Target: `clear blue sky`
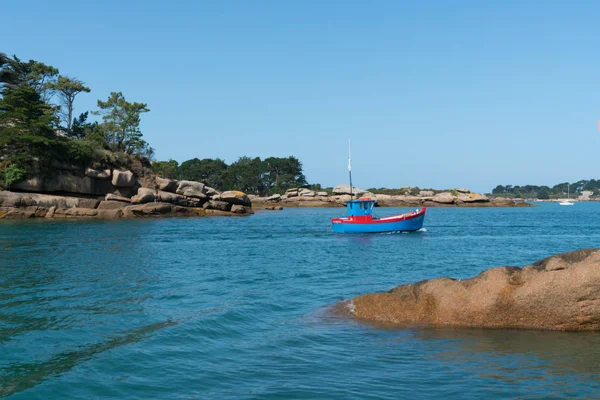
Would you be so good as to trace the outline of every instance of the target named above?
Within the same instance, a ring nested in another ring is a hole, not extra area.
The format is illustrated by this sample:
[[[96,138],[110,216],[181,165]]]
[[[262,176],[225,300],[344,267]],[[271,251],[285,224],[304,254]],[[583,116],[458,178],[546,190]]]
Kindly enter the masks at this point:
[[[14,2],[2,6],[1,51],[56,66],[64,74],[84,80],[93,90],[76,101],[76,113],[96,108],[96,99],[106,99],[111,91],[122,91],[128,100],[146,102],[152,111],[143,117],[143,136],[155,148],[157,159],[221,158],[230,164],[240,156],[297,156],[303,163],[307,180],[328,186],[347,182],[347,140],[352,139],[353,181],[360,188],[413,186],[443,188],[464,187],[488,192],[497,184],[546,184],[600,177],[598,120],[600,116],[600,1],[315,1],[75,1],[71,0]]]

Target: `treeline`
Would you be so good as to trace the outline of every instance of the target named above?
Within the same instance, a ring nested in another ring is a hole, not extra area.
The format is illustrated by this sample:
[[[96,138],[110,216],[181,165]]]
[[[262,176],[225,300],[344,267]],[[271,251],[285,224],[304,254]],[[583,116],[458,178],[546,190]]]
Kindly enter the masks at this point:
[[[583,191],[592,191],[594,196],[600,195],[600,180],[590,179],[592,180],[581,180],[573,183],[565,182],[557,184],[551,187],[547,186],[528,185],[522,186],[514,185],[497,185],[492,191],[492,195],[500,197],[508,197],[530,199],[546,199],[564,197],[569,191],[573,196],[577,196]]]
[[[153,150],[142,138],[140,127],[141,115],[149,111],[146,103],[128,102],[121,92],[112,92],[107,100],[97,100],[98,109],[87,111],[74,118],[74,106],[77,95],[92,91],[82,80],[60,74],[58,68],[33,60],[26,61],[0,53],[0,185],[7,186],[19,181],[28,173],[35,174],[46,174],[58,163],[64,163],[84,165],[126,163],[136,156],[140,161],[152,158]],[[101,116],[101,122],[88,122],[89,114]]]
[[[270,157],[262,160],[258,157],[253,158],[247,157],[242,157],[229,165],[220,159],[201,159],[195,158],[178,164],[176,160],[162,161],[154,161],[151,165],[152,171],[165,178],[200,181],[218,190],[234,189],[253,194],[264,195],[284,192],[290,188],[307,186],[307,182],[302,169],[302,163],[296,158],[292,156],[286,158]]]

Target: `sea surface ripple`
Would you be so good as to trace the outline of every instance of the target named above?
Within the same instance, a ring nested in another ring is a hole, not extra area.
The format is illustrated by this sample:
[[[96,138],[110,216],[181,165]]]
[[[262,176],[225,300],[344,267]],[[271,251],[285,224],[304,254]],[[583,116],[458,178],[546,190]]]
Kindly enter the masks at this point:
[[[510,265],[522,266],[553,254],[589,247],[600,247],[600,204],[582,203],[563,208],[554,203],[532,208],[498,209],[428,209],[424,232],[383,235],[333,235],[329,218],[344,215],[344,209],[292,209],[261,213],[245,218],[211,218],[120,221],[21,221],[0,223],[0,396],[15,399],[84,398],[159,399],[369,399],[430,398],[493,399],[516,398],[600,398],[600,333],[565,333],[518,330],[436,329],[421,327],[402,329],[365,325],[331,312],[332,305],[360,294],[388,290],[397,285],[442,276],[467,279],[492,266]],[[375,209],[380,217],[401,209]]]

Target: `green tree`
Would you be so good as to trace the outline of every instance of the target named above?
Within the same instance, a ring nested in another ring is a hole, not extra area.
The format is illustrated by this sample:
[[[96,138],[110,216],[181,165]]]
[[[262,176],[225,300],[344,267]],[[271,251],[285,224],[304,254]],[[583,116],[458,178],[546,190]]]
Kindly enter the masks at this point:
[[[73,119],[70,131],[68,132],[68,136],[72,138],[81,139],[86,139],[84,138],[92,139],[101,145],[104,144],[104,132],[101,126],[97,121],[91,122],[87,121],[89,113],[86,112],[79,115],[79,117]]]
[[[227,170],[227,181],[230,188],[253,194],[264,194],[266,188],[263,180],[266,173],[264,169],[264,165],[259,157],[253,158],[243,156],[239,158],[236,162],[232,163]]]
[[[51,96],[52,92],[51,86],[60,71],[56,68],[34,60],[30,60],[27,62],[22,61],[14,54],[12,58],[3,53],[0,53],[0,84],[7,88],[14,89],[20,86],[28,86],[32,88],[39,94],[42,101],[47,102]]]
[[[183,162],[179,167],[177,173],[178,179],[187,180],[193,180],[202,182],[209,186],[219,190],[223,190],[231,188],[227,186],[232,182],[228,182],[228,166],[224,161],[218,158],[214,159],[206,158],[201,160],[196,158]]]
[[[296,187],[306,186],[307,182],[302,170],[302,163],[296,158],[291,156],[286,158],[269,157],[263,161],[263,170],[266,172],[262,179],[263,185],[269,193],[274,192],[283,192],[289,188]]]
[[[8,159],[19,164],[30,164],[37,159],[41,161],[56,157],[64,157],[60,150],[62,142],[55,132],[58,122],[49,105],[41,100],[40,94],[28,85],[14,88],[3,87],[2,95],[0,99],[0,148],[3,148]]]
[[[498,185],[492,190],[492,194],[501,194],[505,193],[505,189],[503,185]]]
[[[173,179],[177,178],[179,163],[175,160],[169,159],[169,161],[153,161],[151,164],[151,168],[153,172],[165,178]]]
[[[140,128],[141,114],[150,111],[146,103],[128,102],[121,92],[112,92],[106,102],[98,99],[98,107],[101,109],[92,113],[96,115],[102,115],[103,122],[102,126],[105,132],[105,139],[112,150],[119,151],[129,154],[135,154],[147,156],[154,152],[142,138],[142,134]]]
[[[537,198],[542,199],[550,199],[550,195],[551,193],[550,188],[546,186],[541,186],[537,193]]]
[[[90,93],[90,88],[85,86],[83,82],[77,79],[64,76],[59,76],[56,82],[49,83],[49,88],[57,93],[61,104],[66,110],[61,111],[62,118],[66,125],[66,132],[70,136],[73,117],[74,100],[77,95],[83,92]]]

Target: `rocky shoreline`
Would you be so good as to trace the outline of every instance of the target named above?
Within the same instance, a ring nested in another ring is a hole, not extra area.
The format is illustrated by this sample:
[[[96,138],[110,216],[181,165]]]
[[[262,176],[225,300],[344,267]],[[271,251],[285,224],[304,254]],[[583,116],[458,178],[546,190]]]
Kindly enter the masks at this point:
[[[396,195],[376,194],[357,188],[353,188],[354,198],[361,197],[368,197],[376,200],[376,206],[389,207],[530,207],[531,204],[521,201],[516,201],[512,199],[503,199],[489,198],[483,194],[471,193],[469,189],[457,189],[453,192],[443,191],[445,192],[421,191],[415,195]],[[274,205],[292,207],[337,207],[344,206],[351,198],[351,190],[349,185],[340,185],[335,187],[331,193],[325,192],[318,192],[307,189],[298,188],[290,189],[282,195],[277,194],[269,197],[249,196],[254,206],[270,207]]]
[[[220,192],[197,181],[179,181],[146,175],[139,176],[128,170],[116,169],[94,170],[88,167],[85,171],[73,170],[64,170],[50,177],[44,178],[32,178],[13,186],[16,191],[0,191],[0,220],[38,218],[56,219],[67,218],[85,218],[110,219],[167,216],[232,216],[249,215],[254,213],[251,201],[245,193],[237,191]]]
[[[401,326],[422,325],[491,328],[513,328],[570,331],[600,331],[600,303],[597,289],[600,285],[600,249],[585,249],[549,257],[522,268],[511,266],[498,267],[486,270],[474,278],[463,280],[440,278],[399,286],[386,293],[374,293],[355,297],[348,305],[357,320]]]

